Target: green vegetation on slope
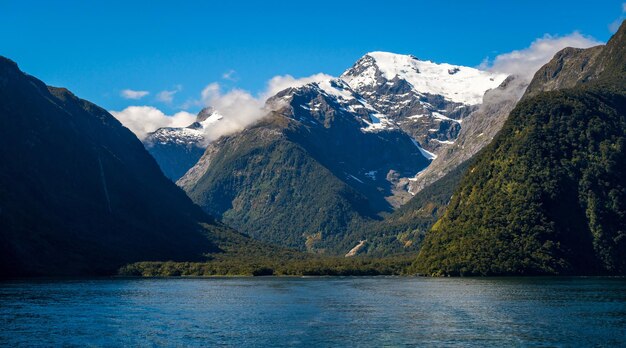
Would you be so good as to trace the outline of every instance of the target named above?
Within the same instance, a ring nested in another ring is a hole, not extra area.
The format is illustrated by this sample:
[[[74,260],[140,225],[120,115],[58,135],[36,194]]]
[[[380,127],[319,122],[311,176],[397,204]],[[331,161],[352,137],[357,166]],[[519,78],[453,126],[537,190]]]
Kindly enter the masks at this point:
[[[461,182],[445,214],[427,234],[413,269],[420,273],[440,275],[575,274],[626,274],[626,110],[626,21],[605,46],[582,50],[565,49],[536,73],[528,93],[512,112],[501,131],[491,144],[481,152]]]
[[[210,166],[193,187],[186,188],[188,195],[208,212],[220,218],[227,224],[257,239],[284,246],[317,252],[328,250],[348,250],[353,246],[346,242],[346,231],[355,230],[369,218],[357,212],[368,210],[366,198],[338,179],[327,169],[312,158],[303,148],[288,140],[279,131],[259,126],[245,131],[236,137],[224,138],[211,146],[219,146],[220,150],[210,156]]]
[[[626,96],[623,90],[611,90],[607,87],[592,86],[563,91],[544,93],[520,103],[511,114],[502,131],[478,158],[462,181],[444,216],[433,228],[425,240],[415,265],[416,272],[429,274],[476,275],[509,274],[624,273],[626,269],[626,186]]]
[[[469,166],[470,159],[457,167],[440,179],[423,189],[404,205],[381,221],[372,222],[361,231],[359,237],[363,239],[369,238],[364,251],[369,255],[376,256],[384,256],[407,253],[414,253],[418,251],[425,234],[439,218],[443,215],[456,187]]]
[[[351,258],[333,257],[309,254],[279,247],[265,244],[236,233],[227,228],[217,229],[209,225],[204,226],[211,229],[210,240],[224,252],[208,254],[206,262],[139,262],[127,265],[120,269],[119,274],[126,276],[245,276],[278,275],[298,276],[315,275],[398,275],[405,274],[414,257],[410,256],[389,257],[385,258],[355,257]]]
[[[413,259],[405,255],[405,257],[369,258],[314,257],[298,260],[280,260],[267,258],[258,260],[245,259],[243,260],[229,257],[221,258],[206,262],[142,262],[126,265],[120,269],[119,275],[126,276],[157,277],[184,276],[271,276],[357,276],[396,275],[405,275]]]

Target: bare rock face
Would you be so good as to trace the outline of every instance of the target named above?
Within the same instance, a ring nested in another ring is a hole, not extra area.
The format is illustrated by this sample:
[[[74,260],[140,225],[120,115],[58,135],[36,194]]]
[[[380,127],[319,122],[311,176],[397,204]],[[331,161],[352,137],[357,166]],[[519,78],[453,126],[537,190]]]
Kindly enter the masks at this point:
[[[519,77],[512,76],[506,79],[498,88],[485,92],[483,103],[479,108],[464,119],[463,127],[454,143],[449,144],[439,151],[438,156],[433,161],[430,166],[420,173],[410,182],[410,192],[415,194],[444,176],[461,164],[472,157],[488,144],[499,131],[511,111],[515,106],[523,94],[529,82]]]
[[[437,153],[448,143],[456,139],[462,127],[463,119],[475,111],[482,101],[482,97],[486,90],[497,87],[506,77],[505,75],[485,72],[472,68],[422,61],[411,55],[400,55],[384,52],[371,52],[360,59],[349,69],[340,76],[357,94],[379,113],[394,123],[418,142],[421,147],[432,153]]]
[[[596,77],[599,72],[596,62],[600,53],[604,46],[598,46],[586,49],[573,48],[569,47],[558,52],[553,59],[537,71],[532,81],[529,85],[527,89],[524,97],[531,97],[545,91],[557,90],[574,87],[577,83],[592,80]]]

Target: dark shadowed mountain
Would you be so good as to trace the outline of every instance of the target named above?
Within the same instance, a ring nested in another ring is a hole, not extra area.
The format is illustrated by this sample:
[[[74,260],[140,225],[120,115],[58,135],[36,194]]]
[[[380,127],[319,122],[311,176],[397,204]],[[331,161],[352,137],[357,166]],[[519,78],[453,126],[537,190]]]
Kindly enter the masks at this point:
[[[199,260],[205,252],[218,251],[218,247],[208,240],[212,229],[220,228],[176,186],[161,173],[157,164],[134,135],[105,110],[74,95],[66,89],[50,87],[35,78],[20,71],[14,62],[0,56],[0,185],[0,276],[106,274],[115,271],[121,264],[143,260]]]

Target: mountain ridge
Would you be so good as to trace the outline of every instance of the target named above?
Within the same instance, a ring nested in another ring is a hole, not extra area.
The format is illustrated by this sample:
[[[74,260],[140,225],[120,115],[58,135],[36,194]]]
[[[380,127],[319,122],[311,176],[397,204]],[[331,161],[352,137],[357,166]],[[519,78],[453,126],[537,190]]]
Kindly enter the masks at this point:
[[[205,253],[220,252],[220,247],[208,238],[215,229],[228,230],[194,205],[186,195],[161,173],[155,160],[148,154],[139,140],[107,111],[76,96],[64,88],[49,87],[37,79],[20,71],[16,63],[0,56],[0,160],[3,164],[0,173],[0,276],[73,275],[113,274],[125,263],[146,260],[203,260]]]
[[[587,274],[624,274],[626,267],[623,255],[626,250],[626,212],[622,204],[626,199],[625,175],[626,113],[625,67],[626,24],[622,23],[619,30],[603,48],[593,47],[589,52],[567,49],[556,55],[554,59],[536,73],[527,96],[517,105],[494,141],[479,154],[461,181],[446,212],[427,234],[414,265],[416,272],[439,275]]]

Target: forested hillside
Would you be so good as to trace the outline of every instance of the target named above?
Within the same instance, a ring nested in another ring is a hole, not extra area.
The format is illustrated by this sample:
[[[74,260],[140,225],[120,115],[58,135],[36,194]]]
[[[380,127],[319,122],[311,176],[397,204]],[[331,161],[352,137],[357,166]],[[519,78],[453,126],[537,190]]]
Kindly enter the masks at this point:
[[[592,67],[587,67],[573,87],[559,91],[542,92],[524,99],[514,110],[496,138],[478,157],[460,183],[445,214],[428,233],[414,266],[417,272],[428,274],[474,275],[520,274],[624,274],[626,270],[626,140],[625,26],[621,29],[601,51]]]

